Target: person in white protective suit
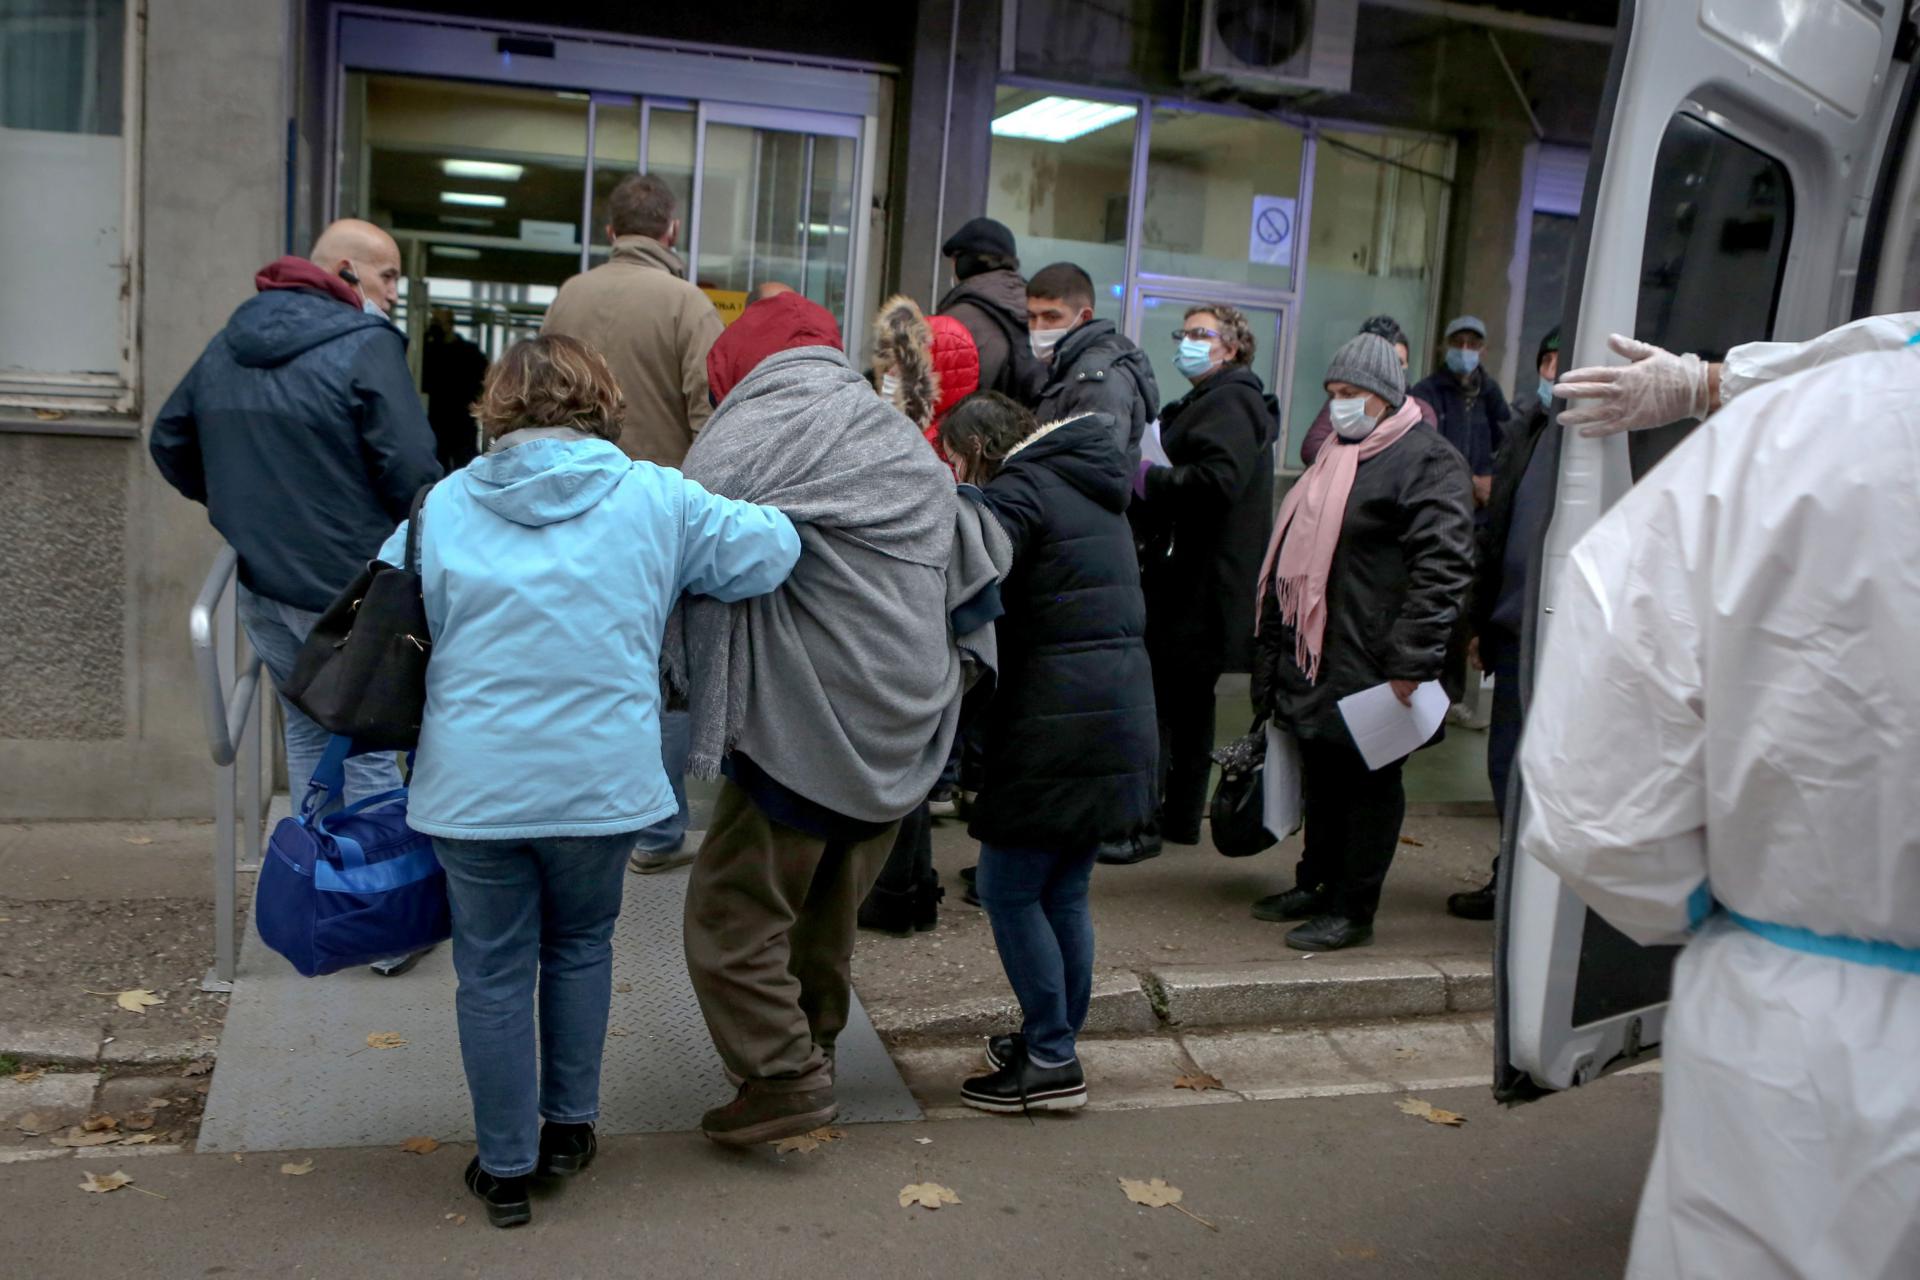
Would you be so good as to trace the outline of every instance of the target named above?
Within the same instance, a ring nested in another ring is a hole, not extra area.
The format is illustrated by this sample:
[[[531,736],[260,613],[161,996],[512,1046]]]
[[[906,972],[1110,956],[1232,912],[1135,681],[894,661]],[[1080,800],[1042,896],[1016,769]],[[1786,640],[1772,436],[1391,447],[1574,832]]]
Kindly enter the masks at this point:
[[[1637,1219],[1629,1276],[1907,1280],[1920,1275],[1920,658],[1920,348],[1851,355],[1741,392],[1632,489],[1581,539],[1556,583],[1521,760],[1531,811],[1521,850],[1555,870],[1595,911],[1642,944],[1683,941],[1664,1033],[1664,1102],[1659,1139]]]

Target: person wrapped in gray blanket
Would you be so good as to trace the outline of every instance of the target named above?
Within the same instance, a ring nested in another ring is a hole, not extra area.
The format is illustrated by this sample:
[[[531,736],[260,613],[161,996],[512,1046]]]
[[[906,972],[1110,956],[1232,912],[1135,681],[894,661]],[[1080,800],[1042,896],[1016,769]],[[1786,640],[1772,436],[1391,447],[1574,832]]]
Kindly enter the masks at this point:
[[[668,679],[688,693],[692,725],[690,773],[726,778],[688,883],[684,943],[693,986],[722,1061],[739,1083],[736,1099],[705,1114],[701,1128],[714,1141],[741,1147],[806,1132],[834,1119],[833,1046],[848,1017],[856,912],[890,849],[900,818],[928,795],[947,757],[970,664],[992,661],[990,600],[1012,557],[1006,535],[977,505],[958,500],[952,478],[916,428],[848,365],[833,316],[796,293],[754,301],[715,344],[708,358],[709,384],[718,406],[685,459],[683,473],[715,494],[772,505],[792,518],[804,544],[800,561],[782,589],[736,606],[688,597],[668,638]],[[973,633],[955,637],[956,615]]]

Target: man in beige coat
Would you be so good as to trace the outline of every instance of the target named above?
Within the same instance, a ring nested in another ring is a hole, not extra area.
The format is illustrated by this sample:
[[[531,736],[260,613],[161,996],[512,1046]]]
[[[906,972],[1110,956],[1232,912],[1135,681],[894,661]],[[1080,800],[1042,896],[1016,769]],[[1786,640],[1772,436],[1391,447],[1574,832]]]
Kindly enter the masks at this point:
[[[622,180],[611,193],[608,232],[613,245],[610,261],[566,281],[549,310],[542,332],[575,337],[596,349],[606,358],[626,401],[619,444],[633,458],[677,469],[710,412],[705,361],[707,353],[724,326],[706,294],[685,279],[686,266],[673,249],[680,227],[675,197],[665,182],[652,174],[633,174]]]
[[[623,179],[611,193],[608,232],[613,248],[610,261],[566,281],[548,312],[542,331],[580,339],[603,354],[626,401],[619,444],[632,458],[678,469],[711,411],[705,357],[724,327],[710,299],[685,278],[685,265],[673,249],[680,228],[675,197],[664,181],[654,175],[634,174]],[[690,718],[682,702],[667,701],[661,718],[663,762],[678,802],[677,814],[639,832],[630,864],[637,873],[654,874],[687,865],[694,855],[684,847],[690,812],[685,790]]]

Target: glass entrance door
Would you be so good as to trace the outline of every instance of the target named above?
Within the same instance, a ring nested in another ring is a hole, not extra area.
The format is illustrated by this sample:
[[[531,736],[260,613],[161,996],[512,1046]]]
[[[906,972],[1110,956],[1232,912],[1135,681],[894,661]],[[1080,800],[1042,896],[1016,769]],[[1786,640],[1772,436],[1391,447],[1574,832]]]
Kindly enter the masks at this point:
[[[1176,400],[1191,390],[1191,384],[1173,364],[1177,342],[1171,332],[1184,327],[1184,317],[1189,307],[1224,303],[1235,306],[1246,316],[1256,344],[1250,367],[1270,392],[1284,384],[1282,377],[1286,347],[1284,342],[1291,307],[1236,302],[1230,297],[1207,297],[1199,293],[1143,291],[1139,297],[1138,344],[1150,359],[1163,404]]]

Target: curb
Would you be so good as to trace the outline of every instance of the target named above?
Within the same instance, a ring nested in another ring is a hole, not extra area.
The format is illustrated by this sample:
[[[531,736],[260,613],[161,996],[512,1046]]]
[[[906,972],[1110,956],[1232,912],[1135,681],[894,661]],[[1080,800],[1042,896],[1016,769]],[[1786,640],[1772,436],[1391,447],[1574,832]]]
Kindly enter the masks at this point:
[[[1004,996],[930,1007],[867,1007],[868,1016],[885,1042],[952,1039],[999,1034],[1019,1028],[1019,1006],[1010,993]],[[1095,976],[1084,1033],[1092,1035],[1119,1035],[1149,1033],[1160,1029],[1161,1021],[1139,977],[1128,971]]]
[[[26,1062],[85,1067],[130,1067],[171,1065],[213,1055],[219,1046],[196,1037],[182,1038],[134,1026],[108,1037],[103,1023],[49,1027],[0,1024],[0,1053]]]

